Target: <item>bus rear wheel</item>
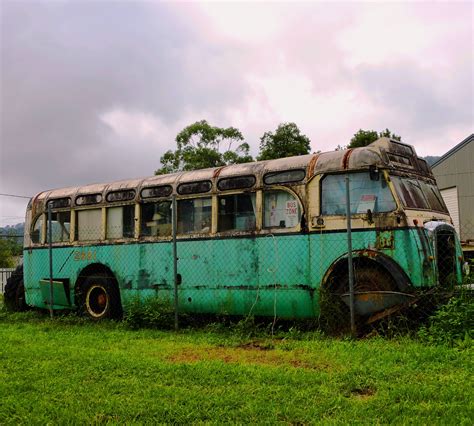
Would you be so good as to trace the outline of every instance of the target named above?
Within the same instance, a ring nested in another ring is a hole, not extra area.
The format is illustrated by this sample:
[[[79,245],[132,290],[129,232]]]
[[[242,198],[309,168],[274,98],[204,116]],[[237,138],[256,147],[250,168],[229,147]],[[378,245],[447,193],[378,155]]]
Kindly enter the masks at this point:
[[[121,310],[119,294],[116,285],[115,280],[106,274],[95,274],[87,278],[81,286],[81,313],[86,316],[94,320],[99,320],[107,318],[119,318]]]
[[[17,311],[15,312],[25,311],[27,308],[23,278],[23,265],[19,265],[12,274],[7,280],[4,292],[4,300],[6,308],[11,311]]]

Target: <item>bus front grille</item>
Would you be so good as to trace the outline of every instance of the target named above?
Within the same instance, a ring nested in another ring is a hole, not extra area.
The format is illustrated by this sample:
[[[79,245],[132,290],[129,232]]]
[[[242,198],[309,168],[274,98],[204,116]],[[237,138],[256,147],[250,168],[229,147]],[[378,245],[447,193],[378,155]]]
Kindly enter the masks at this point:
[[[436,230],[436,258],[439,280],[439,284],[443,286],[447,285],[450,283],[454,283],[456,279],[456,239],[454,230],[443,226]]]

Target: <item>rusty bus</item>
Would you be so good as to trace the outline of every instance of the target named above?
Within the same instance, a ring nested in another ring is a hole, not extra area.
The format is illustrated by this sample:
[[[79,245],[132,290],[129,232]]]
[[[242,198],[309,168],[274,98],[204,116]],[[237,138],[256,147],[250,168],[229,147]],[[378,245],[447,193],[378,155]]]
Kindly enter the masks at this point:
[[[412,146],[386,138],[381,138],[367,147],[322,153],[130,180],[46,191],[31,198],[26,214],[23,272],[9,283],[5,296],[8,305],[18,309],[24,304],[42,308],[49,308],[49,254],[48,205],[52,212],[52,272],[54,309],[78,309],[94,319],[119,316],[133,298],[158,297],[172,304],[174,287],[172,239],[172,196],[177,199],[178,307],[183,312],[274,315],[285,318],[308,318],[319,314],[319,290],[325,288],[344,299],[348,285],[344,178],[349,174],[351,186],[351,216],[356,294],[383,301],[362,313],[371,314],[399,302],[399,295],[410,296],[422,289],[462,278],[462,256],[459,242],[429,166],[416,153]]]

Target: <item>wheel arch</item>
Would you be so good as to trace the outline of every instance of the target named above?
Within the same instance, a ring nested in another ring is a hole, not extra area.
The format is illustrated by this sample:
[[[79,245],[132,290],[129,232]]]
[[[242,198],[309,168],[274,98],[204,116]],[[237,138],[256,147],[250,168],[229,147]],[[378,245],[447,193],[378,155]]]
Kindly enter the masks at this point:
[[[353,252],[353,264],[355,268],[381,268],[394,279],[399,291],[403,292],[410,291],[412,288],[411,280],[402,268],[390,257],[382,253],[375,251],[365,249],[367,250],[358,250]],[[335,260],[326,272],[323,278],[322,285],[325,289],[332,285],[332,279],[346,272],[348,267],[348,255],[347,253]]]
[[[95,274],[100,275],[105,275],[110,278],[112,283],[116,288],[117,293],[119,300],[121,306],[121,299],[120,290],[117,279],[115,275],[109,267],[101,263],[94,263],[88,265],[81,270],[75,283],[74,290],[74,301],[76,306],[80,306],[81,294],[81,288],[87,278]]]

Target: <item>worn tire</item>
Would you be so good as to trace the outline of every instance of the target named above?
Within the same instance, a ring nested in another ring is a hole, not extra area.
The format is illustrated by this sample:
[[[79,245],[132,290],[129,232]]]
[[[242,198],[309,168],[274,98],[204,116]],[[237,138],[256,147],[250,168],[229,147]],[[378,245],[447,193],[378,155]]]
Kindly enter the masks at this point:
[[[119,318],[122,312],[119,294],[115,279],[104,273],[98,273],[91,276],[87,277],[80,287],[80,310],[83,315],[97,321],[107,318]]]
[[[9,311],[13,311],[18,312],[25,311],[28,307],[26,303],[23,276],[23,265],[19,265],[16,269],[8,279],[5,287],[4,294],[4,302],[6,307]]]

